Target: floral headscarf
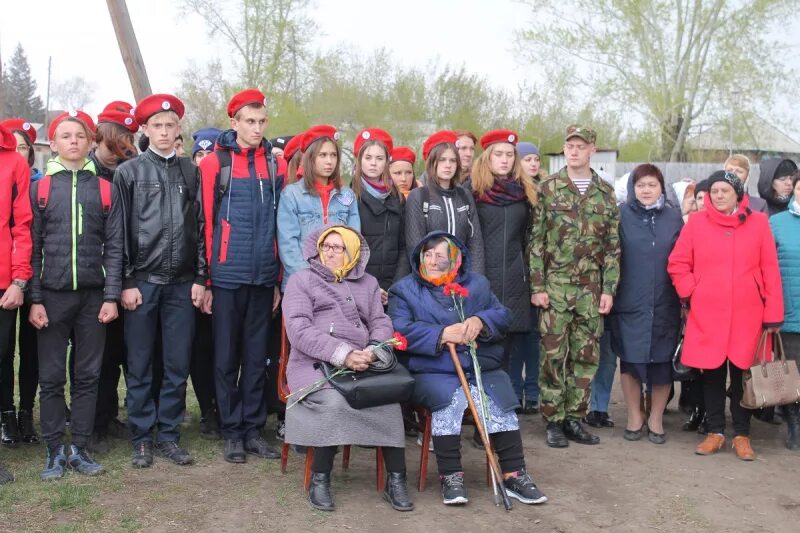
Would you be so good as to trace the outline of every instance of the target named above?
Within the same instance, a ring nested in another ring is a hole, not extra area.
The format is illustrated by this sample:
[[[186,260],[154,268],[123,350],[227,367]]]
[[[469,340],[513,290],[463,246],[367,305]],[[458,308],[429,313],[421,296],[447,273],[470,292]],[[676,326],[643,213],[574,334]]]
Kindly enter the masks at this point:
[[[424,246],[420,249],[419,264],[419,273],[422,278],[436,286],[440,286],[453,281],[457,275],[462,263],[462,253],[458,246],[450,239],[446,237],[441,237],[448,245],[449,267],[448,272],[438,277],[434,277],[428,274],[424,260]]]

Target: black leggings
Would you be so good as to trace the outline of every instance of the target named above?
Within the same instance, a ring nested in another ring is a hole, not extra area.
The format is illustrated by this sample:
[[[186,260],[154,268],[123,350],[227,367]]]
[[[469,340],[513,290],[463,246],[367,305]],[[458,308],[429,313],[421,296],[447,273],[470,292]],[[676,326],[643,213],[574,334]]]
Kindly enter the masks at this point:
[[[520,430],[515,430],[490,434],[491,443],[498,456],[501,469],[503,473],[517,472],[525,468],[524,454]],[[440,475],[446,475],[463,471],[461,460],[461,435],[448,435],[446,436],[433,436],[432,439]]]
[[[708,432],[723,434],[725,429],[725,418],[726,386],[728,371],[730,371],[730,409],[733,421],[734,434],[737,436],[742,435],[749,436],[751,410],[741,407],[740,403],[743,394],[742,375],[742,370],[726,360],[719,368],[712,370],[703,370],[702,379]]]
[[[19,311],[19,364],[18,375],[19,397],[19,409],[32,413],[38,386],[38,354],[36,329],[28,321],[30,303],[26,303]],[[8,356],[0,363],[0,410],[5,411],[14,410],[15,386],[14,363],[17,337],[13,328],[8,339],[7,352]],[[16,319],[17,310],[13,311]]]
[[[312,471],[316,473],[330,473],[333,467],[335,457],[338,447],[336,446],[328,446],[326,447],[314,447],[314,451],[312,467]],[[406,472],[405,457],[405,449],[397,447],[382,447],[384,459],[385,467],[388,472]]]

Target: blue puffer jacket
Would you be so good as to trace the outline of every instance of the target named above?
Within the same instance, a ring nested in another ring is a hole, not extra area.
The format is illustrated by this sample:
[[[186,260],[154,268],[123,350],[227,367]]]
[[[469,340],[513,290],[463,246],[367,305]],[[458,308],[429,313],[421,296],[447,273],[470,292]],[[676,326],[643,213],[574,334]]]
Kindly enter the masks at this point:
[[[470,271],[470,257],[467,248],[453,236],[439,230],[430,233],[417,244],[410,255],[411,273],[397,282],[390,288],[388,313],[392,319],[394,328],[408,339],[407,359],[403,361],[415,376],[416,383],[413,401],[435,411],[446,407],[460,384],[448,349],[439,345],[444,328],[460,321],[451,296],[444,296],[443,287],[436,287],[422,278],[419,273],[419,256],[424,243],[433,238],[444,236],[453,240],[461,250],[463,259],[456,281],[470,292],[464,300],[465,317],[478,316],[484,324],[484,329],[478,339],[478,359],[486,392],[503,410],[508,411],[518,407],[518,401],[507,374],[502,369],[504,350],[501,342],[511,323],[511,313],[492,292],[487,277]],[[472,361],[466,346],[458,346],[461,365],[470,382],[475,383]]]
[[[788,211],[772,215],[769,220],[776,243],[782,281],[785,313],[782,331],[793,333],[800,333],[800,207],[795,200],[791,200]]]
[[[277,218],[278,204],[284,181],[283,170],[271,154],[271,145],[265,139],[258,148],[241,148],[237,142],[235,130],[229,130],[222,133],[217,140],[215,152],[204,159],[200,166],[203,183],[203,202],[207,221],[213,220],[212,232],[206,231],[207,243],[212,286],[234,290],[241,285],[252,285],[270,287],[277,286],[280,266],[277,250]],[[214,203],[217,183],[216,178],[221,169],[217,154],[224,151],[230,152],[232,167],[230,182],[214,214]]]

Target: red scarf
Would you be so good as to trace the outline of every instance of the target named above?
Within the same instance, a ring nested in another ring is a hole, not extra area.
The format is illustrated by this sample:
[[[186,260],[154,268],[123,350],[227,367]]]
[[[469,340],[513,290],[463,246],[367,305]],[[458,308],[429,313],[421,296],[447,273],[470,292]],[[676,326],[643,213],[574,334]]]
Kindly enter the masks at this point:
[[[314,183],[315,188],[320,197],[322,204],[323,223],[327,225],[328,219],[328,209],[331,193],[334,187],[333,181],[331,180],[326,184],[321,184],[319,181],[315,180]]]

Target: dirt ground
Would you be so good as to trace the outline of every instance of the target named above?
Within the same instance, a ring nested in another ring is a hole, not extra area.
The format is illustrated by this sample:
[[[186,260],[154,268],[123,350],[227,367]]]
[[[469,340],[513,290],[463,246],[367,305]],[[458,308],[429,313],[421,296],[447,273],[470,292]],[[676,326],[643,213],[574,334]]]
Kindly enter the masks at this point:
[[[375,490],[374,451],[354,447],[350,470],[344,473],[338,460],[334,472],[335,513],[312,511],[302,490],[302,457],[292,454],[287,475],[281,475],[278,462],[250,460],[246,465],[229,465],[221,459],[221,443],[201,441],[190,427],[183,438],[198,459],[194,467],[177,467],[158,460],[152,469],[136,471],[128,467],[128,446],[121,441],[103,461],[110,471],[100,479],[87,479],[74,475],[48,486],[37,480],[44,449],[3,450],[0,459],[14,469],[18,482],[0,489],[0,530],[19,531],[335,531],[541,531],[574,532],[593,531],[629,531],[800,532],[800,455],[783,447],[785,428],[753,421],[753,445],[758,455],[753,463],[738,461],[728,446],[716,456],[700,457],[692,452],[700,436],[679,431],[683,416],[678,413],[674,399],[664,422],[669,442],[661,447],[646,441],[628,442],[622,438],[625,415],[619,389],[615,389],[611,409],[617,428],[596,430],[602,438],[599,446],[572,445],[566,449],[548,449],[544,443],[544,424],[539,416],[523,416],[522,423],[528,468],[550,501],[538,507],[516,503],[510,513],[496,506],[484,481],[484,456],[464,441],[464,460],[470,503],[462,509],[442,506],[435,471],[435,460],[432,456],[428,489],[422,493],[412,490],[417,510],[408,514],[392,511]],[[407,452],[410,485],[415,485],[419,466],[419,447],[409,438]]]

